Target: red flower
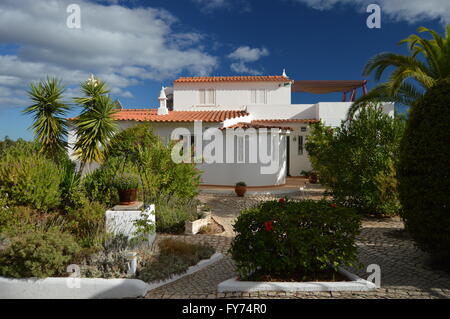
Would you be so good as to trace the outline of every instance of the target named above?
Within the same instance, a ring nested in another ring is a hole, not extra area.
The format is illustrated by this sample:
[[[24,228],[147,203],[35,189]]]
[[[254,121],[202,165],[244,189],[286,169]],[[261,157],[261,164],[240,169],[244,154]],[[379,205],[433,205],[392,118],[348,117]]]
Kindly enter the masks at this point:
[[[266,232],[267,230],[268,232],[273,230],[273,221],[267,221],[265,222],[264,223]]]
[[[277,201],[280,203],[284,203],[286,201],[285,198],[281,198]]]
[[[329,205],[332,207],[335,208],[337,207],[337,204],[333,203]]]

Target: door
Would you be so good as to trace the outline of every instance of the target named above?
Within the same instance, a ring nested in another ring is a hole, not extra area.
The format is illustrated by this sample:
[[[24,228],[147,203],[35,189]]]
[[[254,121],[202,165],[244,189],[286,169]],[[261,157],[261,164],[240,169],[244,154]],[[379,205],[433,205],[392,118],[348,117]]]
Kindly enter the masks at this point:
[[[290,176],[290,136],[287,136],[286,141],[286,158],[287,172],[287,176]]]

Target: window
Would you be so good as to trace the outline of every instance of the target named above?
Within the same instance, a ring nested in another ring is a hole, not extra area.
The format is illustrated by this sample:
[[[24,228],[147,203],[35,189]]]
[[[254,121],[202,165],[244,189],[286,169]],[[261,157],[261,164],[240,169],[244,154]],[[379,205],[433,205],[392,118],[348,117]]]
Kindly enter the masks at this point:
[[[252,89],[251,92],[250,103],[253,104],[266,104],[267,102],[267,91],[264,89]]]
[[[215,105],[215,90],[213,89],[200,89],[199,92],[199,104],[202,105]]]
[[[306,129],[308,128],[304,127],[301,127],[301,132],[306,132]]]
[[[245,161],[245,143],[244,136],[237,136],[237,162],[240,163],[244,163]]]
[[[298,136],[298,155],[303,155],[303,147],[304,149],[303,145],[304,143],[303,139],[303,136],[299,135],[301,136]]]

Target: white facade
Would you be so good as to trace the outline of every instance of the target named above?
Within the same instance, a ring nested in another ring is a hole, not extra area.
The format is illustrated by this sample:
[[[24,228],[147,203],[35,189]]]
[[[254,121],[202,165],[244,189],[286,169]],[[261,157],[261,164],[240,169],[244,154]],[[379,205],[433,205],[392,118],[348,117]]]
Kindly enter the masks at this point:
[[[311,170],[311,165],[306,151],[304,147],[309,131],[308,120],[321,120],[325,125],[336,127],[340,125],[342,120],[346,119],[351,102],[321,102],[313,104],[291,104],[291,89],[292,79],[278,77],[278,80],[250,81],[238,81],[234,78],[229,80],[213,81],[175,81],[173,88],[162,88],[159,98],[159,108],[155,113],[157,120],[150,120],[157,134],[161,136],[164,142],[168,142],[174,130],[181,127],[187,129],[190,134],[194,134],[194,122],[166,121],[170,116],[177,112],[178,115],[194,111],[222,111],[237,110],[244,111],[248,114],[244,116],[226,118],[220,122],[203,121],[202,126],[203,131],[209,128],[219,128],[223,129],[240,123],[246,123],[264,125],[271,127],[288,127],[290,130],[278,130],[280,134],[276,142],[279,147],[279,153],[274,156],[280,164],[276,170],[267,173],[266,164],[260,161],[254,162],[241,162],[197,163],[198,168],[203,171],[202,183],[209,185],[233,185],[237,182],[243,181],[249,186],[262,186],[281,185],[285,183],[287,175],[294,176],[299,176],[303,170],[307,171]],[[260,134],[261,127],[248,134],[246,145],[244,150],[245,156],[249,156],[249,145],[254,145]],[[120,129],[126,129],[140,122],[129,120],[120,120],[119,125]],[[394,115],[394,103],[383,103],[383,109],[387,114]],[[225,137],[227,129],[223,130],[224,140],[223,153],[229,152],[225,144],[231,140]],[[74,143],[75,137],[72,130],[69,134],[69,144]],[[168,109],[168,96],[172,96],[173,91],[173,99],[170,103],[172,110]],[[238,147],[243,146],[233,145],[234,153],[239,153]]]
[[[173,88],[174,110],[188,110],[192,108],[225,109],[241,109],[246,106],[253,105],[266,105],[283,104],[287,105],[291,104],[291,88],[287,80],[286,84],[278,82],[214,82],[184,83],[175,83]],[[212,98],[202,100],[203,90],[208,95],[213,95]]]

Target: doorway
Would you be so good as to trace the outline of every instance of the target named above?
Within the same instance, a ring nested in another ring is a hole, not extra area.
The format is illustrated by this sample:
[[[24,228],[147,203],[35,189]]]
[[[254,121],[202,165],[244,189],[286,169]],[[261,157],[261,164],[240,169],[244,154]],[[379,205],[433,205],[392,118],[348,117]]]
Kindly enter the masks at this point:
[[[290,174],[290,136],[287,136],[286,141],[286,162],[287,168],[286,172],[288,177],[292,176]]]

